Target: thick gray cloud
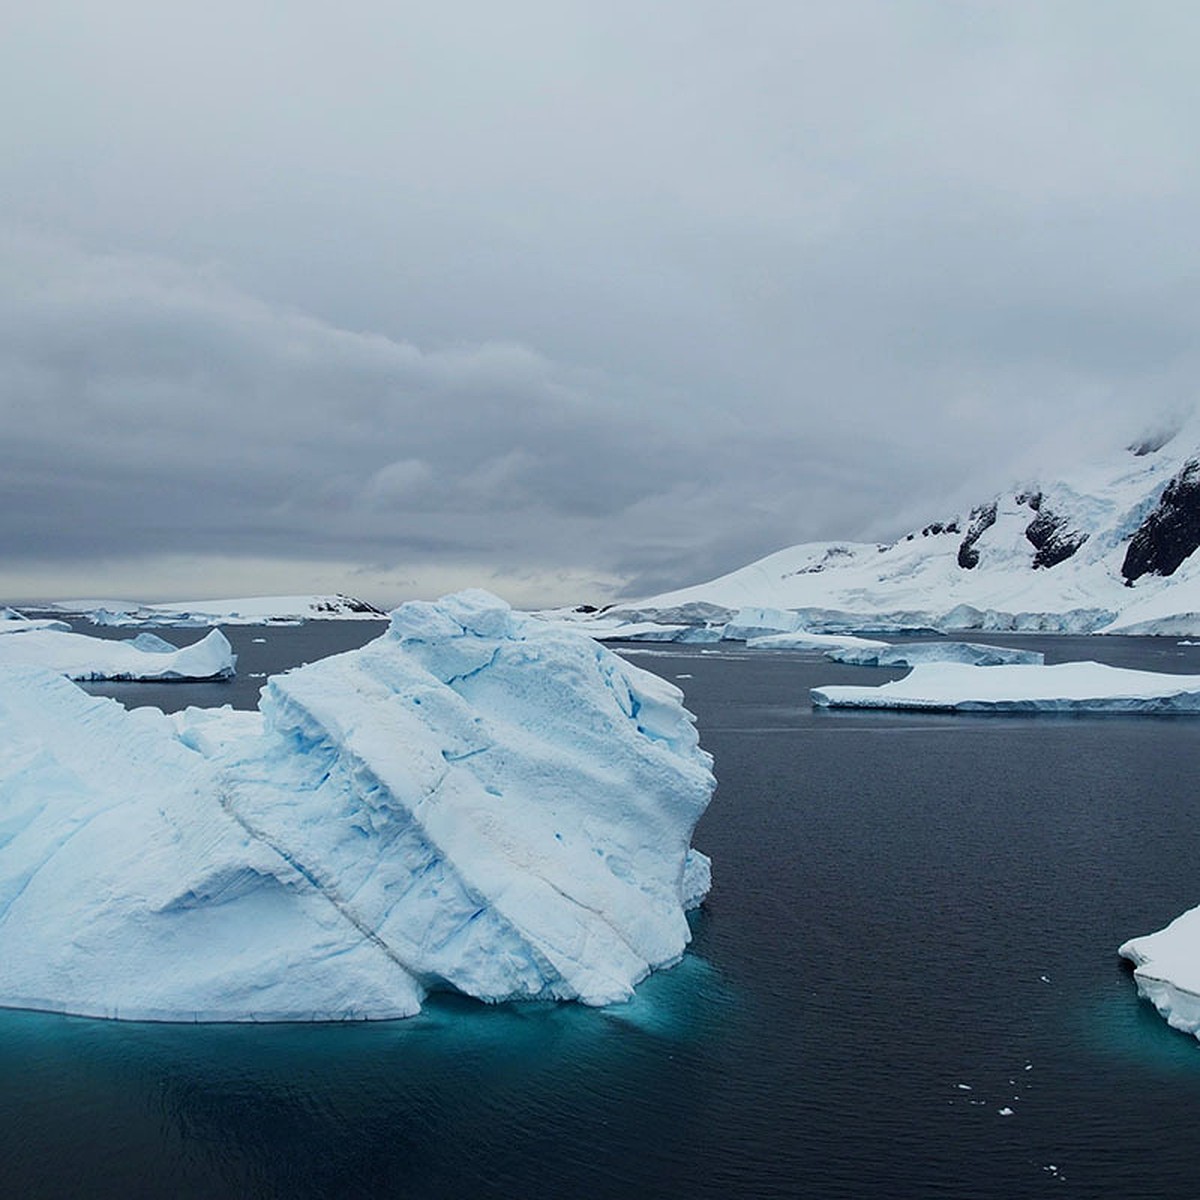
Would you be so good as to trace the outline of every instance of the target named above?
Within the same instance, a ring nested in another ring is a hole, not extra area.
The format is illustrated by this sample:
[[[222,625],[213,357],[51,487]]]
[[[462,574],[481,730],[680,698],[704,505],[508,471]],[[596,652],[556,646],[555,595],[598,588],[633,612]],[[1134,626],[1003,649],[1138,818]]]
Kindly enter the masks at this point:
[[[1121,438],[1193,400],[1200,250],[1191,234],[1200,188],[1194,118],[1200,87],[1190,61],[1200,14],[1186,3],[941,3],[583,4],[214,4],[192,9],[116,0],[100,9],[48,2],[8,16],[0,50],[0,176],[6,225],[0,242],[0,544],[11,593],[92,590],[125,578],[140,592],[354,588],[381,602],[477,579],[525,603],[594,599],[695,581],[797,540],[894,535],[952,501]]]

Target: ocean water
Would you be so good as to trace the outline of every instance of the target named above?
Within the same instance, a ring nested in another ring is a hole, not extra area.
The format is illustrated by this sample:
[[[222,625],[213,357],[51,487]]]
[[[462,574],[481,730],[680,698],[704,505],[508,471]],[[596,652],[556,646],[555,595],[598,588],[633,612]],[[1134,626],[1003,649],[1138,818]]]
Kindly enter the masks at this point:
[[[806,690],[824,682],[881,682],[902,673],[832,664],[807,654],[629,647],[629,659],[680,684],[715,760],[719,790],[694,839],[714,860],[714,892],[693,919],[694,945],[681,966],[646,980],[633,1004],[602,1010],[553,1005],[489,1006],[443,997],[410,1022],[315,1026],[194,1026],[115,1023],[0,1011],[0,1191],[11,1196],[548,1197],[1191,1197],[1197,1194],[1194,1113],[1200,1100],[1200,1043],[1170,1030],[1137,993],[1115,947],[1200,902],[1200,824],[1195,787],[1200,722],[1187,718],[955,716],[811,711]],[[349,647],[374,634],[376,626],[317,624],[293,628],[230,628],[244,677],[228,685],[93,686],[128,703],[254,703],[258,674]],[[995,637],[978,639],[1043,648],[1051,661],[1080,657],[1200,674],[1200,650],[1165,640]]]

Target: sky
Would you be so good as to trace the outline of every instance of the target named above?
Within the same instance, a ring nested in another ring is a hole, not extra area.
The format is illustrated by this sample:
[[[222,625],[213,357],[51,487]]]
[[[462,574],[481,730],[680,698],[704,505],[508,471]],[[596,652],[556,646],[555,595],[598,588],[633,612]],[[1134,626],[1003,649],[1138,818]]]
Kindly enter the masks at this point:
[[[344,590],[382,605],[479,584],[522,606],[611,601],[699,582],[797,541],[889,538],[1193,407],[1200,308],[1199,7],[1184,0],[881,0],[404,2],[38,2],[0,16],[0,602],[90,596],[149,600]]]

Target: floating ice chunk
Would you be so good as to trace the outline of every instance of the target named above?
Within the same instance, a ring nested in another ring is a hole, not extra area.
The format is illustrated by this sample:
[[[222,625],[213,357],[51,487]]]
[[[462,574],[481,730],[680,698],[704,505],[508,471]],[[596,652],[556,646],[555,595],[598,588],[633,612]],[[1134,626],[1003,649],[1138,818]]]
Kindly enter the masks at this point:
[[[832,648],[826,652],[826,658],[853,665],[888,667],[909,667],[924,663],[951,662],[979,666],[1020,665],[1043,665],[1045,656],[1040,652],[1019,649],[950,641],[929,641],[912,643],[858,647],[854,646]]]
[[[1200,712],[1200,676],[1155,673],[1112,667],[1092,662],[1079,662],[1045,666],[1000,666],[984,668],[956,663],[918,665],[904,678],[876,687],[830,686],[811,689],[812,704],[817,707],[885,708],[975,712],[1084,712],[1151,713]]]
[[[680,625],[667,625],[650,622],[632,622],[608,627],[602,627],[587,631],[598,641],[623,641],[692,644],[707,644],[722,641],[723,627],[715,627]]]
[[[747,641],[747,647],[754,649],[805,650],[821,651],[831,657],[838,653],[862,653],[866,655],[877,655],[887,650],[890,643],[846,634],[832,634],[816,633],[803,631],[766,635],[752,638]]]
[[[1200,1037],[1200,907],[1186,911],[1159,932],[1128,940],[1119,949],[1119,954],[1134,964],[1134,976],[1139,995],[1151,1001],[1172,1028]]]
[[[733,618],[725,625],[723,637],[727,640],[741,640],[745,641],[778,633],[792,633],[803,627],[801,617],[795,612],[763,607],[747,607],[739,610]]]
[[[152,634],[142,634],[130,641],[118,641],[91,637],[81,634],[46,629],[27,632],[18,637],[0,637],[0,667],[21,666],[40,666],[78,680],[204,680],[230,678],[234,673],[236,657],[224,634],[214,629],[198,642],[180,649]]]
[[[276,677],[264,688],[260,713],[191,709],[172,717],[91,698],[59,677],[34,669],[0,670],[0,944],[5,948],[0,1003],[98,1015],[174,1019],[290,1019],[399,1016],[415,1012],[428,988],[451,988],[481,999],[552,998],[603,1004],[625,999],[650,970],[678,962],[690,937],[684,910],[700,902],[710,886],[710,863],[689,841],[716,782],[677,687],[626,663],[584,635],[521,616],[484,592],[397,609],[387,633],[365,647]]]
[[[48,618],[30,618],[11,608],[3,607],[0,611],[0,634],[24,632],[39,630],[51,630],[70,633],[71,627],[67,622]]]

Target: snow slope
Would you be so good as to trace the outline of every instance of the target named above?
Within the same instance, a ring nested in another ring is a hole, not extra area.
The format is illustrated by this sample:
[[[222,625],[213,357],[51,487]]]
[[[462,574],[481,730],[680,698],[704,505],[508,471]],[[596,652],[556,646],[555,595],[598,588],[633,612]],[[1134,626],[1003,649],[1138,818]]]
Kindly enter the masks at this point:
[[[1073,662],[1047,666],[1025,665],[976,666],[962,663],[917,664],[906,677],[877,687],[829,686],[810,690],[814,707],[882,708],[982,712],[1090,712],[1157,713],[1200,712],[1200,676],[1166,674],[1113,667],[1093,662]]]
[[[518,615],[484,592],[398,608],[387,633],[365,647],[275,677],[264,690],[260,714],[191,709],[173,718],[88,697],[63,679],[36,669],[0,670],[0,725],[11,731],[0,747],[0,1003],[98,1015],[187,1020],[402,1016],[415,1012],[428,989],[450,988],[491,1002],[516,997],[607,1003],[624,999],[650,970],[677,962],[690,938],[684,912],[708,891],[709,861],[690,847],[690,835],[716,784],[677,688],[626,663],[587,637]]]
[[[712,624],[748,607],[800,612],[800,627],[819,632],[882,631],[927,625],[944,632],[971,628],[1093,632],[1098,630],[1176,635],[1200,633],[1200,430],[1192,426],[1160,446],[1145,443],[1067,472],[1058,481],[1024,485],[917,530],[893,543],[819,542],[792,546],[710,582],[661,594],[604,613],[605,619],[686,621],[694,611]]]
[[[168,681],[224,679],[234,676],[236,658],[228,641],[219,629],[212,629],[203,639],[183,648],[178,648],[151,634],[143,634],[127,641],[113,641],[50,628],[34,629],[0,638],[0,669],[15,666],[39,666],[77,680],[109,680]]]

